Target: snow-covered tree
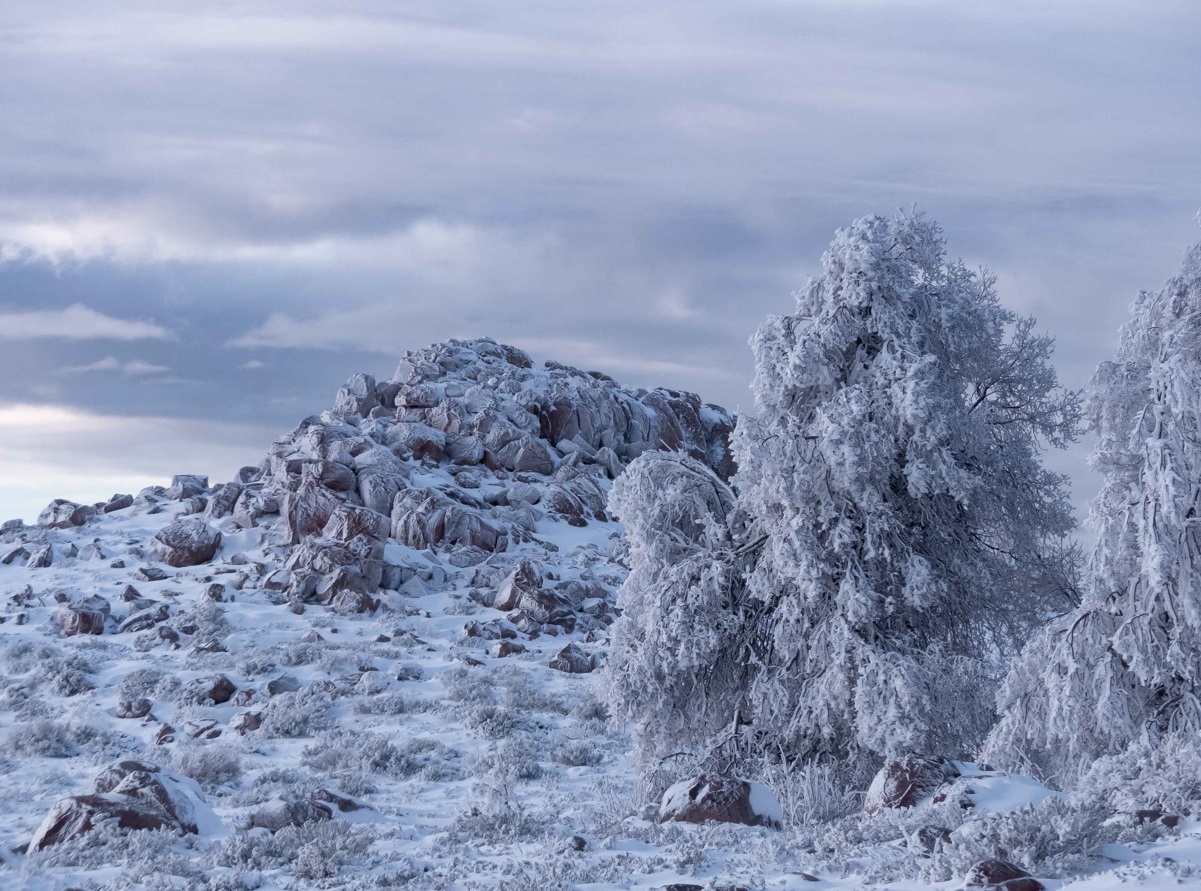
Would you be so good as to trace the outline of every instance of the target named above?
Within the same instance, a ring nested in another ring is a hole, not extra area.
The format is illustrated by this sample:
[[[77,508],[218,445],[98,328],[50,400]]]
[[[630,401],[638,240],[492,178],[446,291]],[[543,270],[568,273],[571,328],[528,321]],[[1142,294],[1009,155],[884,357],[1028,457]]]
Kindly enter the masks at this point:
[[[680,748],[693,750],[729,722],[745,680],[745,667],[739,663],[736,637],[744,625],[737,606],[738,562],[732,530],[735,501],[732,491],[708,467],[681,454],[651,450],[635,460],[613,485],[608,508],[624,521],[630,573],[618,596],[623,615],[616,624],[607,667],[610,708],[632,723],[643,763]]]
[[[798,757],[833,756],[868,765],[882,755],[910,750],[961,753],[978,744],[993,719],[992,699],[1002,660],[1047,612],[1046,591],[1055,589],[1060,560],[1051,559],[1073,525],[1064,478],[1040,465],[1043,446],[1062,447],[1078,436],[1080,396],[1059,387],[1050,359],[1054,341],[999,304],[993,277],[947,259],[941,230],[923,214],[903,213],[891,218],[868,216],[839,231],[823,259],[823,273],[797,294],[796,314],[769,318],[752,339],[758,416],[740,419],[735,434],[738,505],[760,550],[746,580],[745,611],[756,626],[744,657],[756,666],[741,705],[761,743]]]
[[[1120,752],[1133,743],[1153,746],[1164,733],[1201,730],[1201,308],[1201,246],[1189,250],[1179,274],[1157,293],[1142,293],[1135,302],[1115,359],[1100,366],[1089,389],[1088,419],[1099,440],[1091,462],[1105,477],[1090,519],[1097,533],[1084,603],[1042,631],[1024,650],[1006,681],[1000,698],[1003,714],[985,749],[992,759],[1017,766],[1033,763],[1067,785],[1095,758]]]

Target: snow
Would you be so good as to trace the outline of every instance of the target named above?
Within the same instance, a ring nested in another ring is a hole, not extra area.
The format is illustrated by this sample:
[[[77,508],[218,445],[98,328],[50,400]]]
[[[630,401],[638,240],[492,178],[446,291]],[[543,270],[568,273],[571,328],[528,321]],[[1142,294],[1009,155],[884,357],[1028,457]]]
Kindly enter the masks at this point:
[[[415,550],[389,538],[382,551],[385,562],[421,571],[370,613],[342,616],[313,603],[294,613],[281,593],[253,584],[284,565],[283,520],[266,516],[255,529],[239,530],[229,517],[211,521],[224,538],[212,563],[174,570],[157,583],[133,578],[151,559],[148,542],[183,510],[181,503],[157,500],[158,514],[137,506],[92,519],[77,529],[20,533],[55,547],[51,567],[0,566],[0,889],[55,891],[74,886],[113,891],[406,888],[451,891],[656,889],[673,882],[744,884],[757,889],[957,889],[971,860],[1004,845],[1031,866],[1049,890],[1184,887],[1201,867],[1201,823],[1188,817],[1175,829],[1114,818],[1100,826],[1089,823],[1092,806],[1022,775],[963,762],[945,800],[866,818],[853,807],[826,824],[805,824],[796,817],[822,795],[845,794],[793,765],[768,764],[747,773],[753,810],[784,828],[658,823],[657,808],[686,794],[696,760],[663,761],[654,775],[639,770],[633,728],[607,690],[645,681],[628,670],[656,642],[698,627],[731,586],[707,550],[730,530],[708,521],[731,513],[731,491],[682,458],[658,456],[640,463],[679,476],[681,500],[665,500],[622,523],[592,519],[582,528],[546,514],[505,553],[459,569],[442,553]],[[29,855],[20,852],[57,798],[85,792],[105,765],[129,757],[146,758],[186,775],[201,834],[180,838],[126,832]],[[463,634],[467,622],[505,624],[506,615],[480,602],[521,556],[540,562],[550,583],[583,582],[600,586],[571,631],[565,626],[517,639],[527,650],[504,658],[490,656],[492,641]],[[624,655],[594,613],[611,615],[628,569],[609,555],[615,537],[640,525],[633,571],[656,583],[662,570],[703,581],[683,603],[664,597],[645,611]],[[322,788],[349,795],[366,807],[293,831],[245,830],[249,816],[266,803]],[[120,595],[127,585],[170,608],[170,626],[197,625],[176,650],[150,633],[113,633],[130,608]],[[55,621],[60,600],[98,593],[111,601],[114,616],[103,636],[63,637]],[[617,665],[611,676],[566,674],[549,668],[550,659],[569,642]],[[188,685],[222,673],[249,699],[217,705],[197,700]],[[405,463],[411,485],[446,490],[457,484],[448,466],[414,460]],[[948,829],[951,849],[917,853],[909,842],[924,825]],[[712,666],[705,644],[727,630],[713,627],[688,637],[691,672]],[[134,694],[152,700],[151,719],[117,719],[117,703]],[[267,697],[265,684],[283,674],[297,678],[302,691]],[[662,727],[677,727],[687,712],[662,705],[686,700],[659,699]],[[234,718],[258,711],[264,727],[242,735],[230,725]],[[1085,860],[1056,860],[1061,839],[1087,847]],[[1189,760],[1180,758],[1163,782],[1187,787]],[[188,739],[188,729],[213,721],[222,734],[214,739]],[[481,468],[480,494],[510,481]],[[631,487],[646,479],[636,463],[614,487]],[[194,652],[196,640],[217,637],[225,651]],[[205,599],[213,582],[226,584],[224,603]],[[655,528],[688,531],[669,542],[649,534]],[[169,722],[177,741],[159,745],[155,736]],[[94,541],[105,557],[88,559],[83,552]],[[573,835],[586,840],[583,852],[568,844]]]

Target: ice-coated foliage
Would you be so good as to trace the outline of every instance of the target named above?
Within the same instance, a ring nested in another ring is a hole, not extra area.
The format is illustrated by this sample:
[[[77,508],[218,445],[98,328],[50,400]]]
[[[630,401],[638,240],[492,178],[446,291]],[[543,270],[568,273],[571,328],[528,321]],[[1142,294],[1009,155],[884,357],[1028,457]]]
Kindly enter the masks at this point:
[[[625,522],[630,573],[617,597],[622,616],[615,624],[607,669],[609,704],[615,714],[631,722],[642,761],[702,742],[730,721],[745,679],[745,668],[739,664],[739,634],[743,626],[735,598],[738,564],[729,527],[735,504],[732,491],[708,468],[685,455],[650,451],[633,462],[612,488],[608,508]]]
[[[754,388],[760,414],[740,419],[735,433],[738,503],[757,557],[747,577],[744,611],[753,625],[744,659],[756,667],[740,703],[759,743],[803,758],[830,755],[877,764],[878,755],[909,751],[965,752],[977,744],[992,721],[993,682],[1001,660],[1047,612],[1046,594],[1063,586],[1058,542],[1073,526],[1063,477],[1044,469],[1038,455],[1044,445],[1062,447],[1078,435],[1080,396],[1060,387],[1050,361],[1054,341],[1000,304],[991,276],[947,259],[941,230],[922,214],[903,213],[891,218],[868,216],[839,231],[823,259],[823,273],[796,294],[797,312],[769,318],[752,339],[757,366]]]
[[[1132,318],[1122,331],[1116,358],[1099,366],[1090,388],[1088,419],[1099,440],[1091,461],[1104,475],[1104,485],[1094,505],[1091,521],[1098,533],[1084,603],[1039,633],[1018,659],[1001,692],[1002,718],[989,740],[988,756],[1016,766],[1033,764],[1067,784],[1095,758],[1118,753],[1140,740],[1153,744],[1165,733],[1201,730],[1201,579],[1196,571],[1201,557],[1201,322],[1201,247],[1198,243],[1187,254],[1180,273],[1156,293],[1142,292],[1132,307]]]

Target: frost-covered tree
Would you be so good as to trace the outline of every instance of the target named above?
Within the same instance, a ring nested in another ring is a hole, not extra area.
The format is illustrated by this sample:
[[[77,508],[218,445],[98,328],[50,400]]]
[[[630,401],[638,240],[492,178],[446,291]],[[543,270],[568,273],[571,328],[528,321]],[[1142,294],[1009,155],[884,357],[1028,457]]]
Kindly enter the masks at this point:
[[[681,454],[653,450],[642,455],[614,482],[608,508],[624,521],[630,573],[618,596],[623,615],[616,623],[607,666],[609,701],[614,712],[632,723],[643,763],[679,748],[694,749],[728,723],[746,680],[736,640],[743,626],[736,599],[739,563],[733,534],[735,502],[731,489],[706,466]]]
[[[1040,466],[1040,449],[1072,442],[1079,430],[1079,396],[1059,388],[1050,360],[1053,342],[999,304],[992,277],[946,259],[941,230],[923,215],[903,213],[893,218],[867,217],[840,231],[823,258],[823,273],[797,294],[796,314],[770,318],[755,336],[757,416],[739,418],[734,445],[738,466],[733,503],[676,457],[636,462],[614,488],[612,508],[628,525],[631,575],[622,589],[610,679],[615,700],[638,725],[644,756],[731,740],[792,759],[837,758],[855,772],[901,750],[963,752],[977,744],[994,719],[993,700],[1003,661],[1035,624],[1076,604],[1071,551],[1061,544],[1073,524],[1062,477]]]
[[[992,699],[1001,661],[1047,612],[1046,591],[1058,589],[1058,544],[1073,526],[1064,478],[1041,466],[1040,449],[1064,446],[1078,436],[1080,396],[1059,387],[1050,359],[1054,342],[999,303],[993,277],[947,259],[941,229],[924,215],[904,213],[891,218],[868,216],[839,231],[823,259],[823,273],[797,294],[795,314],[769,318],[752,339],[757,368],[754,386],[759,415],[740,419],[735,434],[737,503],[760,550],[746,580],[746,611],[754,626],[744,657],[756,666],[742,706],[761,742],[798,757],[834,756],[867,766],[883,754],[911,751],[965,752],[978,743],[993,719]]]
[[[1099,441],[1091,461],[1105,478],[1090,519],[1097,533],[1084,603],[1046,628],[1026,648],[1001,689],[1002,718],[988,740],[987,755],[1004,764],[1039,767],[1067,785],[1098,756],[1117,754],[1133,743],[1153,746],[1164,733],[1201,730],[1201,247],[1198,243],[1187,254],[1180,273],[1156,293],[1141,293],[1132,307],[1132,318],[1122,330],[1117,357],[1099,367],[1089,389],[1088,420]]]

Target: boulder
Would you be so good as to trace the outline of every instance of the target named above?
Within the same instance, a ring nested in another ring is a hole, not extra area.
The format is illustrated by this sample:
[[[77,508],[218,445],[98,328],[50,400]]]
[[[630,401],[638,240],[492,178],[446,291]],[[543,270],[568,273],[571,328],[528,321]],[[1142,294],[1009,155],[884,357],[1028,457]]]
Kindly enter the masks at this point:
[[[57,528],[64,529],[82,526],[95,512],[94,507],[82,505],[63,499],[55,499],[39,514],[38,525],[47,528]]]
[[[87,635],[98,635],[103,633],[105,624],[111,613],[111,607],[107,600],[97,595],[94,595],[85,599],[65,604],[58,610],[57,623],[66,636]]]
[[[208,477],[204,475],[188,474],[181,474],[173,476],[171,485],[163,493],[168,500],[181,501],[202,495],[208,490]]]
[[[143,698],[136,698],[132,699],[124,699],[119,702],[116,708],[116,717],[120,719],[138,719],[146,717],[150,712],[152,704],[149,699]]]
[[[960,773],[953,761],[939,757],[930,757],[910,754],[894,759],[889,759],[875,776],[865,798],[864,812],[869,815],[878,813],[886,809],[911,807],[931,796],[942,786],[959,777]]]
[[[944,845],[949,843],[951,836],[951,831],[944,827],[927,825],[919,828],[913,837],[919,849],[927,853],[933,853]]]
[[[53,547],[47,543],[33,548],[29,553],[26,565],[29,568],[47,568],[51,566],[53,562]]]
[[[1044,891],[1045,886],[1019,867],[1007,861],[991,858],[977,863],[968,871],[964,881],[964,888],[999,888],[1005,891]]]
[[[230,679],[223,675],[218,676],[194,682],[203,697],[218,705],[228,702],[233,696],[236,691],[236,687]]]
[[[158,604],[131,613],[118,627],[118,633],[131,633],[145,631],[152,628],[158,623],[166,620],[169,616],[169,607],[165,604]]]
[[[386,541],[389,533],[389,518],[368,508],[345,504],[341,504],[334,510],[322,531],[323,537],[342,543],[348,543],[358,536],[363,535],[374,541]]]
[[[340,388],[335,398],[333,410],[336,414],[344,416],[365,416],[378,405],[377,396],[377,385],[374,377],[364,373],[356,373]]]
[[[266,803],[251,816],[250,823],[251,827],[265,829],[273,833],[290,826],[299,826],[312,822],[329,821],[332,817],[332,808],[329,803],[309,798],[290,801],[278,799]]]
[[[594,670],[595,666],[594,659],[577,644],[573,642],[565,647],[549,661],[549,667],[562,672],[577,674],[588,673]]]
[[[133,496],[128,494],[114,494],[107,503],[103,504],[99,509],[99,513],[106,514],[132,507],[134,502]]]
[[[243,735],[257,730],[261,727],[262,721],[262,714],[258,711],[246,711],[234,716],[230,721],[230,728]]]
[[[720,822],[781,828],[783,823],[782,811],[774,795],[765,787],[760,784],[730,776],[704,774],[695,778],[674,784],[664,794],[659,813],[659,822],[684,822],[691,823]]]
[[[216,520],[233,514],[243,490],[241,485],[234,483],[226,483],[217,487],[209,498],[205,511],[206,518],[210,520]]]
[[[128,760],[109,767],[94,779],[91,794],[64,798],[55,803],[30,842],[28,851],[39,851],[58,843],[80,837],[100,825],[114,825],[125,830],[172,830],[183,833],[198,834],[197,804],[203,805],[203,796],[194,783],[148,761]]]
[[[496,609],[507,612],[517,608],[523,597],[531,592],[541,589],[542,583],[542,573],[529,559],[521,558],[514,569],[500,584],[491,601],[491,605]]]
[[[344,501],[332,491],[321,484],[318,471],[311,464],[304,469],[299,486],[285,496],[283,509],[289,533],[288,544],[297,544],[309,536],[321,533],[336,509]]]
[[[198,565],[211,561],[219,547],[221,542],[222,534],[200,518],[176,520],[161,530],[154,538],[153,545],[156,554],[162,562],[177,568]]]

